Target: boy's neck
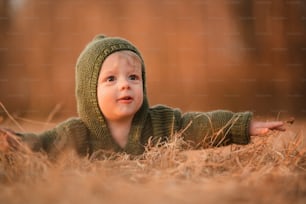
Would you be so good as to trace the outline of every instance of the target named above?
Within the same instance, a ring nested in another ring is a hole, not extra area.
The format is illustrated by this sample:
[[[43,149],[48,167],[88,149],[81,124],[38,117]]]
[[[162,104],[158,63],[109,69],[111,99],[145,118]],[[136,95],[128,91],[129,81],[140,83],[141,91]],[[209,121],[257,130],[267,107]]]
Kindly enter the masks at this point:
[[[132,118],[133,120],[132,116],[131,118],[123,120],[117,121],[109,121],[107,122],[112,136],[113,138],[120,147],[123,148],[125,147],[128,141],[128,136],[131,128]]]

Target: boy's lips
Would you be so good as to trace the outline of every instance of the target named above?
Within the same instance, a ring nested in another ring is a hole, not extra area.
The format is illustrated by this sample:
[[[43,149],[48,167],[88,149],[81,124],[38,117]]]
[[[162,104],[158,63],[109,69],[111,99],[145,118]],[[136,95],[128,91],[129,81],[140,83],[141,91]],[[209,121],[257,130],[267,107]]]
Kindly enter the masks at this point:
[[[121,98],[117,99],[118,102],[125,103],[131,103],[133,100],[134,99],[130,96],[122,96],[124,97],[119,97]]]

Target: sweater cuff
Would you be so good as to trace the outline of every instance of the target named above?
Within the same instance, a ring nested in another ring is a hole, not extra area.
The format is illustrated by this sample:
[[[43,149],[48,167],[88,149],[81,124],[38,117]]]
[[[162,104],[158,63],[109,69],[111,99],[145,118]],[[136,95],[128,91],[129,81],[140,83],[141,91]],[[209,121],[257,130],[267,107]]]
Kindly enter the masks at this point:
[[[31,150],[36,152],[41,151],[42,147],[42,143],[40,139],[36,134],[32,133],[15,133],[15,135],[21,139]]]
[[[231,140],[233,143],[240,144],[248,144],[250,141],[250,137],[249,130],[250,122],[252,118],[253,114],[250,112],[239,112],[241,113],[236,113],[234,116],[232,127],[230,129]]]

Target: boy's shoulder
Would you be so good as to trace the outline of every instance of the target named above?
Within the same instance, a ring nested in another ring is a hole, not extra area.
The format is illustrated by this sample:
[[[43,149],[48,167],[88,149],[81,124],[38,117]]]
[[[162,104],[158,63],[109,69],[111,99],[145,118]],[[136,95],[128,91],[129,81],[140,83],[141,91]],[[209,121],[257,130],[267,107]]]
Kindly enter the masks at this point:
[[[149,108],[149,112],[155,113],[172,112],[177,112],[181,113],[180,109],[176,108],[174,108],[164,105],[160,104],[156,104],[158,105],[155,105]]]
[[[150,106],[149,113],[150,120],[153,130],[153,134],[157,137],[162,136],[162,137],[171,135],[172,133],[177,131],[180,129],[182,116],[181,111],[178,109],[163,105],[156,105],[151,107]]]
[[[60,132],[74,133],[75,132],[87,132],[88,130],[87,126],[85,124],[82,120],[81,118],[75,117],[71,117],[73,118],[69,118],[64,121],[60,123],[56,126],[56,130]]]
[[[86,127],[84,122],[80,119],[82,118],[76,117],[73,117],[69,118],[58,124],[58,126],[78,126],[82,127],[80,126]]]
[[[161,121],[166,120],[171,118],[171,119],[175,118],[174,119],[180,120],[182,114],[180,110],[181,109],[174,108],[164,105],[159,104],[151,107],[150,106],[149,113],[149,114],[152,119],[156,119]]]

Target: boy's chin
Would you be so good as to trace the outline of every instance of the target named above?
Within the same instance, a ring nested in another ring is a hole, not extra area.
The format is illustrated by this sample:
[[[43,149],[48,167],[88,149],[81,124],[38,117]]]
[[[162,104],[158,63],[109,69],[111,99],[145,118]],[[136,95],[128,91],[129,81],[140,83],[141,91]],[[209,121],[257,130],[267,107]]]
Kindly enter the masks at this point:
[[[136,113],[121,113],[123,114],[118,114],[117,116],[110,119],[110,120],[117,121],[124,121],[133,119],[133,117],[134,117]]]

